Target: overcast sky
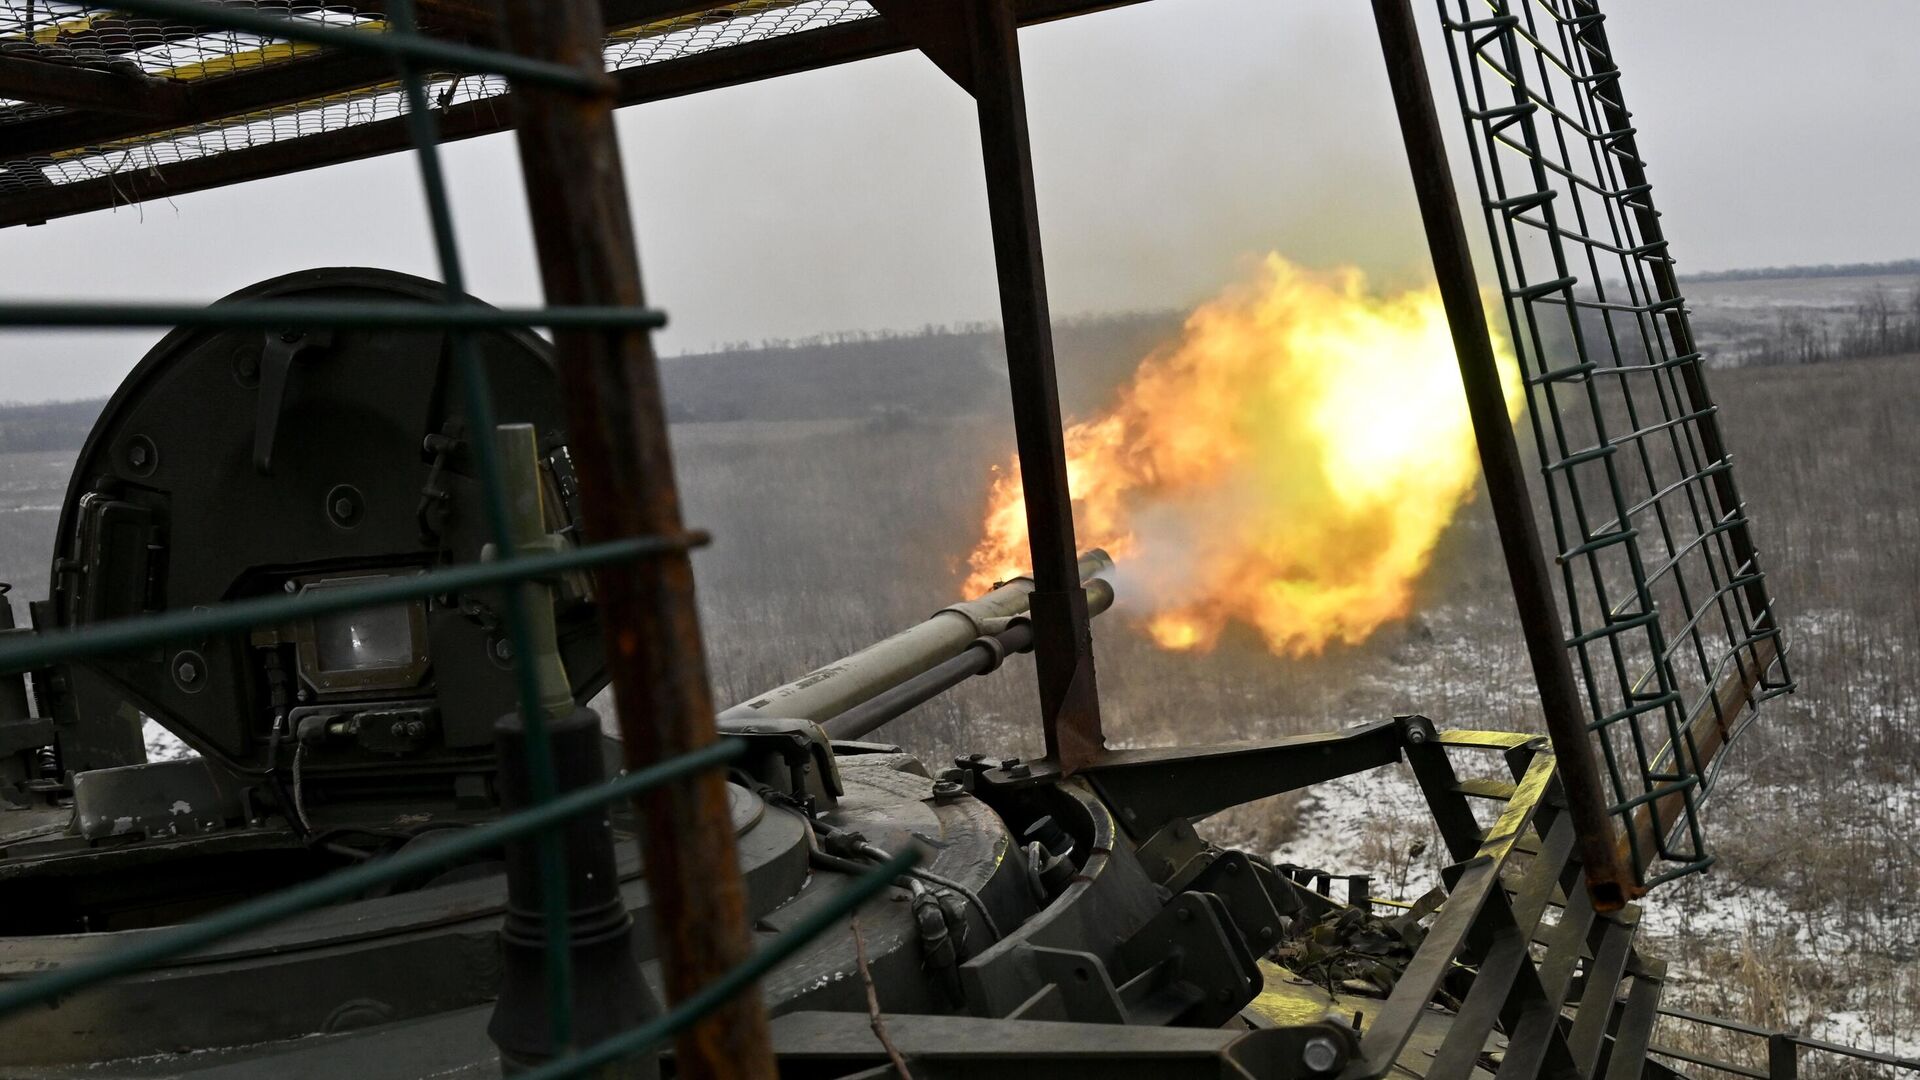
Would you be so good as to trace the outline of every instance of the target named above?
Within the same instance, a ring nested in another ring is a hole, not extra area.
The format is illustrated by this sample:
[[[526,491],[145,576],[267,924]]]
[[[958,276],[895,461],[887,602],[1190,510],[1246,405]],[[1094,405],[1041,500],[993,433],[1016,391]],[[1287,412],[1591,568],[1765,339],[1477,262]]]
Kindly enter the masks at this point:
[[[1055,315],[1189,305],[1236,277],[1250,257],[1272,249],[1312,265],[1351,261],[1395,279],[1425,276],[1425,256],[1368,10],[1363,0],[1160,0],[1022,32],[1046,258]],[[918,55],[902,55],[624,111],[619,124],[651,299],[671,314],[663,352],[849,328],[902,328],[998,316],[972,103]],[[1776,264],[1877,261],[1920,256],[1920,2],[1910,0],[1607,0],[1609,27],[1667,231],[1684,271]],[[368,265],[434,273],[412,156],[398,155],[0,233],[0,296],[210,300],[259,279],[320,265]],[[532,303],[539,298],[512,139],[506,135],[459,143],[446,151],[471,289],[494,303]],[[0,336],[6,374],[0,400],[105,395],[159,334]],[[1431,3],[1416,0],[1431,58],[1443,64]],[[1457,129],[1449,83],[1435,80],[1449,129]]]

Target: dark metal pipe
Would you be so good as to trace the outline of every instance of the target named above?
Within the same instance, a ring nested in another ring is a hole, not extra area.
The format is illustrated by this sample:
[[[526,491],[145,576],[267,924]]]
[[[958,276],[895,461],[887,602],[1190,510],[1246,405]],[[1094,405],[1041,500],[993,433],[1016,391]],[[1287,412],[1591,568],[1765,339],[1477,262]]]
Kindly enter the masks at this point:
[[[972,66],[1001,303],[1018,455],[1022,474],[1035,590],[1030,600],[1036,638],[1034,643],[1046,752],[1068,773],[1097,759],[1105,750],[1085,597],[1076,572],[1077,557],[1036,198],[1013,0],[969,0],[966,12],[972,34]]]
[[[845,711],[820,725],[830,738],[840,740],[859,739],[970,678],[997,671],[1006,656],[1027,652],[1034,647],[1035,633],[1030,620],[1020,619],[1001,632],[976,638],[962,653]],[[1089,616],[1096,616],[1111,607],[1114,595],[1111,585],[1101,579],[1091,579],[1086,586]]]
[[[521,163],[547,303],[644,307],[639,266],[612,117],[613,93],[586,96],[529,85],[513,87]],[[584,497],[584,530],[589,538],[680,534],[683,528],[656,357],[645,329],[571,330],[555,333],[555,350],[566,395],[568,436]],[[748,960],[751,942],[727,786],[720,772],[704,771],[649,791],[635,800],[668,1002],[680,1006]],[[599,570],[596,587],[628,768],[635,770],[710,746],[717,738],[689,559],[683,550]],[[676,1042],[677,1077],[771,1080],[775,1074],[767,1019],[760,993],[750,985],[685,1028]],[[602,16],[596,0],[496,0],[504,35],[529,57],[598,72],[603,64]]]
[[[972,677],[987,674],[997,669],[1007,655],[1029,651],[1033,647],[1034,633],[1030,621],[1022,619],[1007,630],[978,638],[960,654],[824,722],[821,726],[830,739],[856,741]]]
[[[609,814],[592,813],[575,816],[555,831],[565,853],[568,944],[571,956],[575,1040],[590,1046],[659,1015],[661,1010],[641,974],[632,943],[632,921],[621,894]],[[548,942],[543,919],[541,867],[536,844],[527,836],[506,843],[507,906],[500,934],[502,969],[500,994],[487,1031],[500,1050],[503,1072],[510,1075],[558,1057],[569,1048],[553,1046],[548,1020],[544,972]],[[599,718],[592,710],[581,708],[547,723],[557,789],[563,794],[603,784],[604,760]],[[532,806],[524,718],[513,712],[495,725],[502,809],[510,814]],[[617,1075],[625,1079],[658,1076],[656,1059],[624,1063]]]
[[[1558,605],[1539,535],[1523,464],[1511,425],[1439,121],[1409,0],[1372,0],[1377,28],[1438,284],[1448,318],[1481,459],[1486,485],[1569,810],[1580,840],[1582,860],[1596,911],[1616,910],[1640,891],[1635,878],[1619,857],[1605,789],[1585,722],[1585,713],[1560,628]]]

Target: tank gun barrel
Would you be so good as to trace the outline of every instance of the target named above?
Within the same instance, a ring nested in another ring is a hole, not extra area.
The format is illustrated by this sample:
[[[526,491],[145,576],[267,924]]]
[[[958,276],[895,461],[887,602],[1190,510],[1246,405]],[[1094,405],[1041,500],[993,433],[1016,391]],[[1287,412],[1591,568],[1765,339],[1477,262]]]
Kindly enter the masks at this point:
[[[963,654],[978,639],[1005,633],[1027,612],[1034,582],[1027,576],[1007,581],[981,597],[945,607],[923,622],[782,685],[766,690],[720,713],[720,720],[780,719],[826,722]],[[1077,568],[1084,583],[1113,568],[1113,562],[1106,552],[1096,548],[1080,556]],[[1101,581],[1107,604],[1111,604],[1112,589]]]
[[[916,676],[887,689],[821,724],[830,739],[857,740],[971,677],[987,674],[997,669],[1007,656],[1032,650],[1035,638],[1031,622],[1021,616],[1008,620],[1005,629],[973,639],[961,653]],[[1085,582],[1090,617],[1098,616],[1111,607],[1115,590],[1105,579],[1094,578]]]

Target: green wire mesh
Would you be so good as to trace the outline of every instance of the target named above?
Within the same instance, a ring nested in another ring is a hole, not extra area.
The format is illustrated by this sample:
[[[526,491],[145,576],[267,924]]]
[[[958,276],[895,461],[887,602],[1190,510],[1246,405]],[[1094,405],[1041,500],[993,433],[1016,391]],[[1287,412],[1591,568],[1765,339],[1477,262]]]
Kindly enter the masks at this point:
[[[444,288],[441,304],[224,303],[205,308],[144,304],[0,304],[0,327],[195,325],[216,328],[275,326],[291,323],[337,326],[434,326],[448,333],[468,417],[477,432],[495,429],[486,373],[469,333],[502,324],[648,329],[662,324],[660,313],[645,309],[569,308],[501,312],[469,303],[440,162],[429,75],[435,64],[451,64],[504,88],[504,77],[582,91],[599,89],[600,75],[517,56],[436,41],[416,33],[412,0],[387,0],[385,25],[376,30],[351,17],[284,17],[241,5],[217,5],[194,0],[124,0],[112,9],[122,26],[135,17],[207,30],[199,38],[285,42],[384,56],[396,64],[397,90],[417,157]],[[547,999],[552,1046],[574,1048],[564,865],[552,829],[569,817],[731,759],[740,748],[727,740],[591,789],[559,795],[533,669],[515,665],[519,706],[526,728],[533,807],[432,847],[368,863],[216,913],[98,959],[0,988],[0,1018],[245,931],[276,922],[470,852],[531,834],[539,845],[546,938]],[[272,624],[303,614],[376,607],[399,599],[479,585],[534,581],[576,569],[685,549],[701,536],[617,538],[551,556],[518,556],[511,541],[497,449],[489,437],[472,442],[497,561],[311,596],[276,597],[33,635],[0,644],[0,671],[12,671],[169,640]],[[678,1007],[640,1027],[556,1060],[527,1075],[554,1078],[581,1075],[609,1062],[650,1049],[710,1012],[891,882],[918,858],[908,851],[863,876],[855,885]],[[521,591],[508,589],[506,620],[514,656],[534,656]],[[51,4],[72,20],[101,13],[79,5]],[[18,4],[8,1],[6,19],[19,20]],[[0,32],[17,28],[0,19]],[[769,11],[795,5],[763,4]]]
[[[1756,557],[1665,238],[1661,231],[1596,0],[1438,0],[1510,329],[1529,386],[1531,423],[1553,531],[1567,641],[1583,683],[1589,716],[1637,873],[1651,884],[1710,864],[1697,813],[1722,757],[1714,752],[1738,735],[1760,701],[1792,688],[1772,601]]]

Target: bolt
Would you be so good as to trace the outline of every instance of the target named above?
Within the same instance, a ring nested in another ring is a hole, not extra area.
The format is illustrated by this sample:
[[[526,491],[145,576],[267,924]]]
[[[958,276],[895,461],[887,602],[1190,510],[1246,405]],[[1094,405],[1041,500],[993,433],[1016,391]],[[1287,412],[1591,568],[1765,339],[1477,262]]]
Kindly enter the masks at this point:
[[[352,516],[354,507],[352,501],[348,498],[343,496],[335,500],[332,507],[335,518],[346,519]]]
[[[417,738],[423,736],[426,731],[426,726],[424,722],[420,720],[412,720],[405,723],[405,732],[407,736]]]
[[[1002,760],[1002,767],[1009,768],[1021,764],[1022,759],[1018,757],[1009,757]]]
[[[1176,910],[1176,920],[1181,923],[1190,923],[1193,918],[1193,913],[1189,908],[1183,907]]]
[[[1330,1073],[1339,1065],[1343,1055],[1337,1043],[1331,1038],[1323,1035],[1307,1039],[1302,1048],[1302,1063],[1310,1073]]]
[[[512,646],[510,641],[505,638],[496,638],[492,650],[496,659],[502,662],[509,662],[512,658]]]
[[[396,721],[391,725],[390,734],[395,738],[405,738],[408,733],[407,729],[408,725],[400,721]]]
[[[191,660],[183,660],[178,665],[175,672],[177,679],[184,684],[194,683],[201,676],[197,667]]]
[[[1406,733],[1406,741],[1412,745],[1422,745],[1428,740],[1428,732],[1423,726],[1411,726]]]
[[[1004,771],[1008,777],[1015,778],[1024,778],[1031,775],[1031,771],[1029,767],[1023,763],[1016,762],[1012,764],[1004,766]]]
[[[951,780],[940,780],[933,785],[933,796],[936,801],[944,802],[960,797],[965,791],[961,784]]]
[[[145,445],[141,443],[135,443],[129,449],[128,455],[131,464],[137,467],[144,467],[149,459],[148,451]]]
[[[1275,936],[1275,929],[1269,925],[1263,926],[1259,929],[1258,936],[1263,940],[1270,939]]]
[[[279,336],[282,343],[292,343],[298,341],[303,336],[301,331],[292,329],[282,330]]]

